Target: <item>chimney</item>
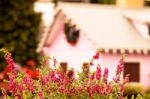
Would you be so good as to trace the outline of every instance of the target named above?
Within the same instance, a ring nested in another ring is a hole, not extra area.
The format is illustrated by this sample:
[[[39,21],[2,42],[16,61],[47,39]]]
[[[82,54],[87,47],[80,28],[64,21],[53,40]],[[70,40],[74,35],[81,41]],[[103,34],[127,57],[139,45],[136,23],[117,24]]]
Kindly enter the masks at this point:
[[[126,8],[143,8],[144,6],[144,0],[116,0],[116,5],[117,7]]]

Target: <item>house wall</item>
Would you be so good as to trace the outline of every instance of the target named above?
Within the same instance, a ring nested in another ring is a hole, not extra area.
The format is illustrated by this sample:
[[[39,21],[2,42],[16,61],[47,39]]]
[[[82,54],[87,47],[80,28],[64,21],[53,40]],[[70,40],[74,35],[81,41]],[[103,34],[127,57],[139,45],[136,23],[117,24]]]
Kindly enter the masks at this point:
[[[65,38],[65,33],[63,32],[63,28],[62,28],[55,38],[53,42],[49,47],[45,47],[43,50],[45,54],[50,56],[53,57],[53,56],[60,62],[68,62],[68,64],[70,67],[74,67],[76,71],[82,69],[79,67],[81,67],[83,62],[87,62],[93,54],[93,53],[95,50],[93,44],[86,38],[85,38],[83,34],[80,34],[80,36],[77,44],[74,46],[68,43],[66,37]]]
[[[60,30],[60,33],[57,34],[57,36],[54,41],[52,45],[48,47],[45,47],[44,50],[45,53],[52,57],[53,55],[57,60],[59,62],[67,62],[70,68],[72,67],[76,70],[74,71],[80,71],[82,66],[83,62],[89,62],[89,61],[94,54],[95,52],[95,47],[90,40],[89,40],[82,34],[81,34],[78,42],[76,46],[74,46],[70,45],[67,41],[64,33],[62,31],[64,30]],[[128,55],[125,60],[125,62],[139,62],[140,64],[140,81],[145,87],[150,86],[150,70],[149,65],[150,67],[149,59],[150,61],[150,55]],[[121,58],[121,55],[113,54],[101,54],[100,60],[99,60],[103,70],[106,67],[108,67],[109,71],[109,78],[111,81],[115,74],[116,68],[120,58]]]
[[[46,55],[53,56],[60,62],[67,62],[69,66],[75,68],[76,71],[81,70],[82,63],[84,62],[88,62],[94,53],[96,48],[94,44],[90,40],[86,38],[84,34],[81,34],[79,40],[79,41],[76,46],[73,46],[69,44],[66,40],[65,36],[63,32],[63,29],[60,29],[60,31],[58,31],[57,35],[51,45],[47,47],[44,47],[43,50]],[[150,86],[150,70],[149,65],[150,67],[149,59],[150,61],[150,56],[146,55],[130,55],[126,58],[126,62],[140,62],[140,82],[146,86]],[[109,79],[112,79],[115,74],[116,68],[119,60],[121,56],[119,55],[113,54],[102,54],[100,60],[101,66],[102,64],[102,69],[106,67],[108,67],[109,71]],[[51,7],[47,9],[47,7],[45,10],[46,5],[44,3],[44,6],[42,6],[43,10],[45,13],[46,14],[42,17],[45,19],[46,25],[51,23],[49,22],[52,20],[47,20],[50,18],[51,14],[52,10],[51,12],[53,6],[48,5],[46,6]],[[72,11],[71,15],[74,16],[74,11],[73,12],[71,8],[71,12]],[[95,29],[95,26],[100,26],[98,25],[94,25],[94,26],[91,30],[92,32],[94,27]],[[91,16],[89,12],[85,15]],[[77,15],[77,19],[79,19],[83,20],[84,19],[78,18],[78,13]],[[90,27],[92,27],[93,26],[89,24],[87,25]],[[96,21],[91,20],[91,23]],[[103,22],[99,22],[102,24],[103,26]],[[105,17],[106,15],[108,16],[107,14],[103,16]],[[84,23],[88,24],[86,22],[85,21]],[[96,14],[94,15],[97,15],[97,11]],[[83,21],[81,21],[82,23],[84,22]],[[41,8],[41,6],[38,7]],[[96,11],[95,8],[94,11]],[[118,31],[118,26],[117,29]],[[68,8],[70,9],[70,7]],[[93,19],[92,17],[91,19]],[[104,21],[106,21],[105,19]],[[112,21],[111,23],[113,23]],[[104,30],[106,30],[105,28]],[[53,16],[53,13],[52,14]]]
[[[139,62],[140,64],[140,79],[141,85],[142,83],[145,87],[150,86],[150,64],[149,59],[150,61],[150,55],[129,55],[125,58],[125,62]],[[117,66],[118,60],[119,60],[121,56],[119,55],[105,54],[105,56],[104,54],[102,58],[103,60],[103,64],[107,65],[109,68],[110,72],[109,76],[110,75],[111,78],[115,73],[114,72],[116,68],[114,67]]]

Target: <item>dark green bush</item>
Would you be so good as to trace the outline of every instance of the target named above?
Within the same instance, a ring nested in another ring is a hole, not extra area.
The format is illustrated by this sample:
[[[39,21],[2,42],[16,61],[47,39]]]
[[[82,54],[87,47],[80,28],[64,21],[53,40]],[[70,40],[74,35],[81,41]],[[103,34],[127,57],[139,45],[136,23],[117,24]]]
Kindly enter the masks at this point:
[[[144,99],[150,99],[150,87],[149,87],[145,90]]]
[[[146,93],[144,96],[144,99],[150,99],[150,93]]]
[[[96,3],[105,4],[115,4],[115,1],[117,0],[91,0],[92,3]]]
[[[144,89],[143,85],[142,85],[139,83],[128,83],[125,87],[124,96],[127,96],[128,98],[129,99],[134,96],[135,98],[139,95],[143,95],[144,93]]]
[[[145,0],[145,4],[146,6],[150,6],[150,1],[147,0],[146,2]]]
[[[95,3],[106,4],[115,4],[116,2],[116,0],[91,0],[91,3]],[[146,0],[148,1],[145,0],[145,6],[150,6],[150,1]]]
[[[41,14],[39,13],[35,13],[34,10],[34,2],[37,0],[0,0],[0,48],[5,48],[9,50],[12,54],[13,57],[16,62],[22,64],[20,65],[24,65],[25,62],[30,59],[35,59],[33,60],[37,61],[38,55],[36,52],[37,45],[38,41],[37,38],[39,26],[41,19]]]

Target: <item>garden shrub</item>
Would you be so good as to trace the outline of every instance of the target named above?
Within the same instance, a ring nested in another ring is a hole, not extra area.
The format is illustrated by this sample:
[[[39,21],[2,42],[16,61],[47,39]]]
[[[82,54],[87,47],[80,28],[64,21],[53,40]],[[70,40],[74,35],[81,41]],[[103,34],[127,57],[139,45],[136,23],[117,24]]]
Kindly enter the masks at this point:
[[[139,83],[133,82],[129,82],[131,83],[126,84],[124,92],[124,96],[127,96],[128,98],[129,99],[133,97],[136,98],[139,94],[142,95],[144,94],[144,86]]]
[[[144,95],[144,99],[150,99],[150,87],[148,87],[145,91]]]
[[[69,99],[78,99],[76,98],[83,99],[123,99],[123,96],[124,88],[126,84],[129,80],[128,76],[127,76],[123,79],[120,78],[121,74],[122,74],[124,61],[124,57],[121,58],[117,66],[116,73],[113,79],[112,80],[108,80],[108,68],[103,69],[102,71],[100,64],[95,64],[95,61],[99,61],[99,52],[96,52],[96,53],[92,58],[89,63],[88,66],[84,66],[82,71],[78,73],[78,77],[75,76],[75,73],[73,69],[66,70],[64,70],[68,68],[64,67],[61,68],[55,64],[57,64],[57,62],[55,59],[51,58],[43,58],[41,64],[39,71],[39,75],[38,79],[32,79],[30,75],[28,75],[21,71],[17,69],[15,64],[11,56],[11,54],[4,49],[1,49],[0,51],[2,51],[5,53],[4,57],[5,55],[6,62],[8,66],[8,77],[5,81],[7,85],[7,89],[2,88],[2,98],[5,99],[13,99],[11,98],[18,99]],[[92,71],[90,71],[90,66],[96,66],[96,70]],[[53,62],[54,66],[49,66],[49,61]]]
[[[31,59],[35,60],[36,62],[38,59],[38,55],[36,52],[36,50],[38,42],[37,38],[39,27],[41,20],[41,14],[34,11],[34,2],[37,0],[0,0],[0,48],[6,48],[11,52],[13,57],[15,61],[21,65],[25,65],[25,62]],[[0,64],[0,69],[2,66],[2,64]]]

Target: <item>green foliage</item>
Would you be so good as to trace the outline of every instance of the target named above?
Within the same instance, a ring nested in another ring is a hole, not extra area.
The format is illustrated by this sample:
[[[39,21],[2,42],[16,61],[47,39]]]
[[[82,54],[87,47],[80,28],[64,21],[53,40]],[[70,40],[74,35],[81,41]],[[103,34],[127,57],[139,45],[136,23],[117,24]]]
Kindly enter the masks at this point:
[[[150,99],[150,93],[146,93],[144,96],[144,99]]]
[[[150,1],[147,0],[146,2],[145,0],[145,4],[146,6],[150,6]]]
[[[131,98],[135,99],[133,98],[140,99],[140,94],[141,95],[143,95],[144,91],[144,89],[142,85],[138,83],[128,83],[125,87],[124,96],[125,96],[129,97],[127,99],[129,98],[130,99],[130,98],[133,99]],[[138,97],[139,97],[139,98],[135,98]]]
[[[115,4],[115,1],[117,0],[91,0],[92,3],[96,3],[105,4]]]
[[[149,87],[145,90],[144,99],[150,99],[150,87]]]
[[[3,66],[6,66],[6,63],[4,62],[5,60],[3,56],[4,56],[4,53],[2,52],[0,52],[0,61],[1,65],[0,63],[1,68],[0,66],[0,71],[4,70],[5,67]]]
[[[115,4],[116,2],[116,0],[91,0],[92,3],[96,3],[105,4]],[[150,1],[146,0],[148,1],[145,0],[145,6],[150,6]]]
[[[38,55],[36,52],[37,44],[38,43],[37,36],[39,26],[41,19],[41,14],[39,13],[35,13],[33,8],[35,0],[0,0],[0,26],[0,48],[6,48],[11,52],[13,57],[14,57],[14,60],[22,65],[28,60],[31,59],[35,59],[33,60],[37,61]]]
[[[38,75],[39,74],[37,79],[32,79],[31,77],[20,70],[16,70],[13,59],[12,60],[11,55],[8,51],[4,49],[0,49],[0,51],[4,52],[4,56],[6,61],[9,66],[9,70],[8,79],[5,80],[6,84],[7,84],[7,88],[2,90],[2,97],[5,99],[5,98],[10,99],[20,99],[18,98],[25,99],[75,99],[123,99],[123,93],[124,85],[129,82],[127,77],[122,80],[121,81],[119,76],[118,79],[120,80],[113,80],[109,81],[108,78],[108,68],[105,68],[103,74],[101,71],[100,65],[97,64],[97,69],[94,71],[90,71],[90,66],[86,65],[81,69],[83,69],[79,77],[76,77],[73,69],[70,69],[65,72],[64,73],[64,68],[57,66],[55,62],[56,62],[55,58],[50,58],[44,57],[41,63],[41,65],[38,71]],[[99,57],[99,52],[96,52],[92,59],[93,61]],[[120,62],[119,60],[119,65],[123,63],[123,59],[122,58]],[[51,62],[55,64],[51,66],[49,66],[49,62]],[[122,72],[116,72],[116,74],[120,73]],[[85,75],[89,75],[90,76],[85,76]]]
[[[137,99],[143,99],[143,96],[140,94],[138,94],[136,98]]]
[[[140,94],[139,94],[136,96],[132,95],[131,98],[128,98],[128,96],[124,97],[124,99],[143,99],[143,96]],[[144,99],[145,99],[145,98],[144,97]],[[148,97],[148,99],[149,99],[149,98]]]

